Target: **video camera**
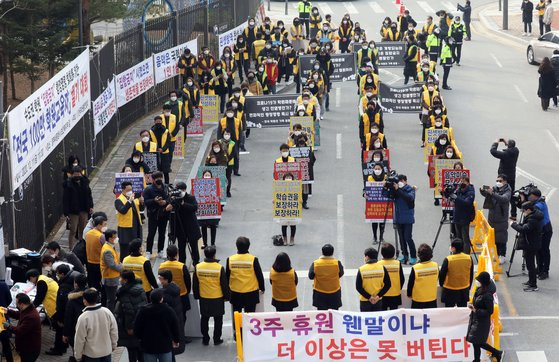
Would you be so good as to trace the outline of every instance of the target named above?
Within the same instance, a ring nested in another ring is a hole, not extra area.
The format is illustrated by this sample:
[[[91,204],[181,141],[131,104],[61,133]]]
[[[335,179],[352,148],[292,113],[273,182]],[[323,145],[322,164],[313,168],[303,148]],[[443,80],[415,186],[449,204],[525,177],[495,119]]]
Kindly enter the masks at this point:
[[[391,170],[383,186],[383,191],[385,191],[385,193],[390,193],[395,192],[394,183],[398,183],[399,181],[399,176],[396,170]]]
[[[176,188],[173,184],[169,184],[168,187],[169,191],[168,194],[168,198],[167,202],[172,205],[175,206],[179,204],[182,200],[182,194],[181,190]]]
[[[456,194],[456,185],[453,184],[449,184],[448,186],[447,184],[443,190],[443,196],[448,199],[453,199]]]
[[[521,208],[523,203],[527,201],[529,195],[532,190],[533,189],[538,187],[531,183],[529,184],[524,186],[519,189],[514,191],[511,197],[512,202],[514,203],[517,208]]]

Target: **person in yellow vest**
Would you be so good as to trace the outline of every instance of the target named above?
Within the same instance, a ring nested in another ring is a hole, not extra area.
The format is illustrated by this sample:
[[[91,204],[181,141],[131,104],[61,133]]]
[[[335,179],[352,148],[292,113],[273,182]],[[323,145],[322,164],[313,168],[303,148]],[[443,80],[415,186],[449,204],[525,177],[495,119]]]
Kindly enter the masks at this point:
[[[309,37],[312,39],[316,38],[316,35],[321,26],[322,20],[322,18],[317,7],[313,6],[309,21],[310,23],[310,32]]]
[[[422,244],[418,247],[417,254],[419,259],[419,263],[413,265],[408,281],[407,294],[412,300],[411,307],[413,309],[418,309],[437,308],[437,284],[439,272],[438,271],[438,264],[432,260],[433,254],[432,248],[426,244]]]
[[[385,31],[385,34],[381,41],[397,41],[401,40],[401,34],[398,30],[398,24],[394,21],[390,26],[390,28]]]
[[[185,264],[177,260],[178,256],[178,247],[173,244],[168,246],[166,250],[167,256],[167,260],[160,264],[158,271],[163,270],[169,270],[172,274],[174,283],[178,285],[180,292],[180,296],[184,317],[186,321],[186,312],[191,309],[189,295],[191,288],[191,280],[188,268]]]
[[[157,143],[150,140],[150,131],[145,129],[140,132],[140,141],[136,142],[134,146],[133,151],[139,151],[143,153],[149,152],[154,153],[158,152],[157,151]]]
[[[439,92],[435,89],[435,85],[433,81],[428,81],[426,89],[424,87],[421,93],[421,100],[422,106],[421,117],[422,127],[423,125],[422,132],[422,142],[421,147],[424,147],[425,137],[425,130],[429,127],[431,122],[429,116],[429,112],[433,104],[433,98],[439,95]]]
[[[179,69],[179,73],[181,77],[182,84],[184,84],[187,78],[191,77],[193,78],[197,72],[197,59],[195,55],[193,55],[190,49],[186,48],[180,58],[177,65]]]
[[[271,304],[275,307],[277,312],[293,311],[294,308],[298,307],[297,292],[298,277],[295,271],[291,266],[291,262],[288,254],[281,252],[277,256],[273,265],[270,271],[270,283],[272,286],[272,300]]]
[[[293,23],[291,27],[289,32],[290,34],[290,40],[295,50],[300,50],[298,49],[304,48],[304,41],[305,37],[303,34],[303,28],[298,17],[293,18]]]
[[[243,70],[246,77],[250,67],[249,54],[250,48],[248,48],[244,37],[242,33],[237,36],[236,42],[233,47],[234,57],[239,73],[240,82],[242,83],[244,79],[243,74]]]
[[[216,61],[213,55],[207,46],[203,46],[202,48],[202,52],[198,55],[198,74],[199,78],[201,76],[203,72],[211,72],[211,70],[215,67],[216,63]]]
[[[386,138],[384,134],[380,132],[380,128],[378,124],[376,123],[372,123],[370,127],[370,132],[367,132],[365,136],[365,141],[362,146],[363,146],[363,150],[372,150],[373,148],[374,143],[373,141],[377,138],[381,141],[382,147],[383,148],[388,148]]]
[[[93,219],[93,228],[87,232],[85,237],[86,247],[86,256],[87,260],[86,267],[89,286],[98,290],[101,290],[101,281],[100,260],[101,250],[104,243],[104,233],[107,228],[107,216],[99,215]]]
[[[202,341],[204,345],[209,345],[209,320],[212,316],[214,320],[214,330],[213,337],[214,345],[219,345],[223,343],[222,336],[223,315],[225,314],[225,301],[230,300],[230,294],[231,294],[223,266],[219,264],[219,260],[215,258],[216,252],[215,246],[211,245],[204,248],[204,261],[196,265],[193,276],[193,284],[192,286],[194,298],[199,300],[201,319],[200,327],[203,337]]]
[[[31,269],[26,272],[26,280],[36,286],[36,294],[33,303],[34,307],[37,308],[42,305],[48,317],[52,319],[56,312],[56,305],[58,290],[59,287],[56,281],[44,275],[41,275],[37,269]]]
[[[263,49],[264,49],[266,45],[266,41],[263,38],[262,34],[259,32],[257,32],[255,41],[252,43],[251,52],[251,59],[254,60],[256,65],[257,65],[261,62],[258,61],[258,56],[262,50]]]
[[[360,311],[363,312],[382,311],[382,297],[388,292],[391,287],[391,280],[387,270],[382,264],[377,261],[378,257],[378,251],[373,248],[367,248],[364,252],[364,258],[365,264],[359,267],[356,278],[356,289],[359,294],[360,300]]]
[[[230,300],[233,311],[250,313],[256,311],[256,306],[260,301],[260,293],[264,293],[265,289],[264,277],[257,257],[249,253],[250,241],[247,237],[239,236],[236,241],[237,253],[227,258],[226,267],[226,274],[231,292],[231,296]]]
[[[142,251],[142,239],[134,239],[129,246],[130,255],[126,256],[122,261],[122,266],[124,270],[128,270],[133,271],[137,279],[141,280],[142,287],[149,301],[149,295],[153,289],[157,289],[158,287],[157,281],[153,273],[150,260],[143,256]]]
[[[144,201],[143,196],[136,197],[132,189],[132,183],[128,181],[121,182],[122,191],[114,203],[117,214],[117,227],[120,244],[120,260],[122,261],[129,253],[129,246],[132,240],[139,238],[142,239],[142,221],[140,212],[144,210]]]
[[[172,112],[172,106],[166,102],[163,106],[161,117],[162,117],[162,123],[168,131],[170,136],[169,141],[168,152],[169,162],[171,165],[172,161],[176,142],[176,138],[180,130],[181,125],[180,121]]]
[[[103,290],[106,297],[106,307],[114,313],[116,301],[116,295],[117,289],[120,283],[120,273],[123,269],[121,262],[120,264],[119,254],[116,250],[116,246],[118,243],[118,236],[116,230],[109,229],[105,233],[105,243],[101,249],[100,258],[100,264]]]
[[[436,24],[433,23],[433,18],[432,16],[428,16],[424,25],[422,29],[422,33],[426,35],[425,36],[431,35],[436,27],[437,27]]]
[[[373,100],[368,102],[366,106],[365,111],[360,118],[359,127],[359,134],[361,142],[364,143],[366,140],[366,134],[370,131],[373,124],[378,125],[379,131],[382,133],[384,129],[384,125],[383,120],[381,107],[377,103],[377,102]]]
[[[333,257],[334,247],[330,244],[325,244],[322,248],[322,256],[314,261],[310,266],[308,275],[309,279],[313,280],[313,306],[320,310],[325,310],[332,309],[337,310],[342,306],[340,278],[344,275],[344,270],[342,262]]]
[[[227,193],[227,197],[231,197],[232,175],[234,167],[236,160],[234,156],[235,142],[231,139],[231,135],[226,129],[223,133],[223,137],[219,139],[220,144],[228,159],[226,173],[227,183],[227,187],[226,191]]]
[[[150,134],[151,141],[157,144],[158,160],[158,171],[162,172],[165,180],[165,184],[169,184],[169,174],[171,171],[170,145],[171,134],[167,128],[163,123],[163,118],[160,116],[154,116],[154,124],[149,132]]]
[[[536,6],[535,7],[535,8],[538,12],[539,31],[541,37],[544,33],[545,27],[544,21],[544,17],[546,5],[546,1],[544,0],[540,0]],[[470,33],[468,30],[468,38],[470,38]]]
[[[439,273],[439,283],[442,288],[441,302],[445,303],[445,307],[466,307],[469,299],[469,292],[473,281],[474,271],[474,266],[471,256],[463,253],[464,244],[461,239],[454,239],[451,244],[450,251],[451,255],[447,256],[444,260]]]
[[[200,103],[200,91],[198,87],[193,78],[189,77],[183,85],[181,92],[181,98],[184,105],[186,105],[185,109],[185,113],[192,113],[190,107],[198,107]],[[206,72],[207,75],[210,72]]]
[[[299,14],[299,18],[301,22],[301,23],[305,25],[305,31],[306,39],[309,39],[309,20],[311,12],[312,6],[311,2],[308,0],[301,0],[298,4],[297,9]]]
[[[402,265],[399,260],[395,259],[396,252],[395,251],[395,247],[389,243],[382,243],[381,250],[382,259],[378,263],[384,266],[388,273],[391,283],[391,287],[384,295],[382,299],[382,310],[397,310],[402,303],[401,295],[401,291],[405,282],[405,278]]]
[[[383,39],[385,38],[387,33],[389,30],[392,23],[392,21],[390,17],[385,17],[385,18],[381,26],[380,30],[379,34],[380,32],[381,39]]]

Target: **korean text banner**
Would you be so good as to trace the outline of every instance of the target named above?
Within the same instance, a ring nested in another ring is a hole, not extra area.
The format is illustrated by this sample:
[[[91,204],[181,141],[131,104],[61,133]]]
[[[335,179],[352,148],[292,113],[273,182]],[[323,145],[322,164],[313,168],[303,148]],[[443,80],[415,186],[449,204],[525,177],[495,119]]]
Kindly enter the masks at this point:
[[[117,75],[116,78],[116,89],[117,103],[118,107],[122,107],[127,103],[141,95],[154,86],[154,77],[153,60],[151,57]]]
[[[219,120],[219,112],[218,95],[200,95],[200,103],[202,110],[202,122],[206,124],[207,123],[217,123]]]
[[[248,21],[247,21],[234,28],[219,35],[218,40],[219,38],[219,55],[223,54],[223,49],[227,46],[233,47],[236,42],[237,36],[241,34],[246,27],[248,27]]]
[[[339,311],[305,311],[274,313],[260,313],[242,314],[242,332],[244,362],[269,361],[397,361],[404,362],[427,361],[462,361],[472,357],[473,353],[466,337],[470,311],[466,308],[440,308],[436,309],[401,309],[389,311],[364,313]]]
[[[378,55],[379,67],[387,68],[390,67],[404,67],[404,57],[406,50],[406,42],[379,42],[375,44],[378,49]]]
[[[196,212],[197,217],[199,220],[204,219],[221,219],[220,190],[220,178],[211,178],[207,179],[201,178],[196,178],[191,180],[191,193],[196,199],[198,204],[198,208]]]
[[[79,56],[60,71],[51,79],[11,111],[8,116],[8,131],[11,155],[10,159],[12,188],[15,189],[21,185],[64,138],[91,107],[90,87],[89,50],[85,50]]]
[[[249,96],[245,100],[245,106],[246,122],[248,127],[253,128],[280,127],[288,127],[290,124],[290,118],[295,108],[296,100],[298,96],[297,94],[283,94],[281,95]]]
[[[330,81],[334,82],[351,81],[356,79],[356,70],[354,54],[349,53],[345,54],[331,54],[332,65],[334,68],[332,75],[330,77]],[[305,55],[299,57],[300,67],[300,76],[305,82],[313,68],[314,63],[316,60],[316,55]]]
[[[153,55],[155,80],[155,83],[158,84],[179,74],[178,62],[185,49],[189,48],[191,52],[195,57],[197,54],[197,39],[195,39],[164,51]]]
[[[116,112],[117,108],[116,103],[115,86],[115,82],[114,77],[108,84],[107,88],[100,94],[98,98],[93,101],[92,112],[93,110],[94,134],[96,135],[106,126]]]
[[[366,182],[364,192],[366,201],[365,208],[365,216],[366,222],[385,223],[393,223],[393,201],[384,196],[383,191],[384,181],[376,182],[370,182]]]
[[[227,205],[227,199],[226,188],[227,184],[226,171],[226,166],[199,166],[197,174],[197,178],[203,178],[203,173],[209,170],[213,178],[218,178],[219,180],[220,193],[219,193],[221,205]]]
[[[379,95],[383,111],[387,113],[413,113],[421,111],[421,103],[420,94],[422,86],[416,84],[398,87],[391,86],[380,82],[380,86]]]
[[[144,190],[144,172],[132,172],[128,173],[115,173],[115,190],[114,188],[115,193],[122,193],[122,182],[128,181],[132,183],[132,191],[135,193],[142,193]]]
[[[286,222],[295,223],[300,223],[302,219],[302,184],[301,180],[281,181],[276,180],[273,184],[273,220],[280,223]]]

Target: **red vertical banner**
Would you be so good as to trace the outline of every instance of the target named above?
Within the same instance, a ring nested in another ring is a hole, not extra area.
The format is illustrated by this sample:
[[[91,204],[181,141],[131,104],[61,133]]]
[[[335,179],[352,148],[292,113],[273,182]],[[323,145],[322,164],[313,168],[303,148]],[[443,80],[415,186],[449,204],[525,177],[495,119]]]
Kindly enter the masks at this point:
[[[187,126],[187,136],[192,137],[199,137],[203,136],[203,131],[202,110],[202,106],[197,106],[199,107],[193,107],[194,116],[191,120]]]

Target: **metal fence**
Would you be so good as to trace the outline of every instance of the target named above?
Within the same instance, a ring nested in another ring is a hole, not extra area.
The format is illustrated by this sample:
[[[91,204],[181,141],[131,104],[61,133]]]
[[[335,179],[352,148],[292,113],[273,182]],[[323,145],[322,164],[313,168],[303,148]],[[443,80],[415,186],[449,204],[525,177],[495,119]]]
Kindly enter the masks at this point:
[[[100,164],[121,131],[140,118],[160,106],[162,100],[166,98],[169,91],[178,88],[178,79],[168,79],[134,100],[119,108],[117,114],[94,139],[93,124],[89,114],[83,117],[64,139],[47,158],[15,192],[13,198],[10,194],[9,163],[6,157],[1,158],[0,193],[7,201],[0,208],[5,239],[10,248],[23,247],[33,250],[38,249],[59,222],[62,215],[62,169],[67,163],[69,155],[77,155],[89,175]],[[95,51],[90,60],[91,80],[91,99],[95,100],[105,88],[113,76],[131,67],[156,53],[199,37],[199,43],[210,44],[213,50],[217,52],[217,38],[214,32],[214,24],[218,33],[226,31],[245,21],[248,17],[255,15],[262,0],[209,0],[192,4],[166,16],[146,21],[145,26],[139,25],[111,38],[102,48]]]

